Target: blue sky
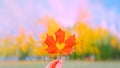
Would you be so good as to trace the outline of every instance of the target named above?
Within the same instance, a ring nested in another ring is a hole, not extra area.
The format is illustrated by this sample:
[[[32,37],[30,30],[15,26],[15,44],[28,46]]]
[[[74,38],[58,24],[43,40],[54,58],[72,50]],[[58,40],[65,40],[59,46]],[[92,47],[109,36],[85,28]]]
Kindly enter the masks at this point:
[[[118,15],[117,19],[120,19],[119,15],[120,17],[120,0],[103,0],[103,4],[107,10],[114,9],[114,10],[116,14],[116,17]],[[118,21],[116,20],[115,26],[117,31],[120,32],[120,21]],[[109,23],[108,22],[108,24],[109,24]]]
[[[109,29],[111,32],[112,30],[114,34],[120,34],[120,19],[119,21],[120,15],[120,7],[119,9],[120,3],[119,5],[120,1],[118,0],[83,0],[85,1],[81,0],[0,0],[0,34],[5,34],[10,33],[14,34],[15,33],[22,27],[23,27],[27,30],[33,30],[35,23],[36,25],[37,20],[41,18],[46,15],[47,15],[54,18],[60,23],[64,25],[66,27],[72,26],[74,25],[76,21],[79,16],[79,13],[82,14],[80,7],[81,7],[87,11],[90,15],[89,20],[90,20],[90,24],[94,24],[91,26],[98,27],[96,26],[101,26],[101,27]]]

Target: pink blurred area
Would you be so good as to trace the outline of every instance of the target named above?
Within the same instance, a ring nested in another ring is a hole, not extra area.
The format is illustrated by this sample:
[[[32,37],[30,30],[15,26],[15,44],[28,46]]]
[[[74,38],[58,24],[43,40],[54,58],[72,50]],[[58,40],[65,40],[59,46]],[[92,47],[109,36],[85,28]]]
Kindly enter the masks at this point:
[[[46,16],[46,15],[53,18],[59,23],[60,23],[65,27],[73,27],[77,20],[82,21],[83,21],[89,25],[90,26],[94,28],[99,26],[103,28],[108,29],[114,34],[119,36],[119,32],[116,27],[116,20],[120,21],[118,20],[119,16],[116,12],[114,8],[112,8],[109,10],[106,9],[103,4],[102,1],[83,0],[73,0],[75,1],[69,0],[43,0],[45,1],[39,0],[34,0],[36,1],[30,0],[31,1],[25,0],[27,1],[22,0],[18,1],[3,0],[0,2],[4,5],[0,8],[1,9],[0,14],[0,32],[5,33],[3,34],[14,32],[16,32],[22,28],[20,27],[24,27],[28,32],[34,29],[34,25],[36,25],[37,21],[44,16]],[[7,30],[5,31],[1,30],[3,29]]]

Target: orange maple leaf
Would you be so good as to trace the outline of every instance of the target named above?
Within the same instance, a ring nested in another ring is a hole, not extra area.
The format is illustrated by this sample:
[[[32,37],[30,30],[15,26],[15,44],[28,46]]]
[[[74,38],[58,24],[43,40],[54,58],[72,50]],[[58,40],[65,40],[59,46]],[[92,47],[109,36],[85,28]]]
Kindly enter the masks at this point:
[[[45,39],[45,44],[48,46],[46,50],[49,54],[58,54],[56,53],[65,54],[63,55],[71,54],[73,51],[74,50],[73,47],[76,43],[75,40],[75,35],[71,36],[68,37],[66,41],[65,38],[65,32],[60,29],[59,29],[55,32],[56,40],[53,39],[53,37],[47,34],[46,41]]]

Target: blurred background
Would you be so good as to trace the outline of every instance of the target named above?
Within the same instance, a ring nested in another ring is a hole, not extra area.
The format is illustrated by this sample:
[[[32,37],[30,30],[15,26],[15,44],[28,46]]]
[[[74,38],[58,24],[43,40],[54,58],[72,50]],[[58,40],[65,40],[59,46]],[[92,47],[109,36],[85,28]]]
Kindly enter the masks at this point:
[[[65,56],[63,54],[62,59],[67,61],[65,61],[65,68],[71,68],[68,66],[74,63],[75,61],[76,65],[77,63],[76,68],[81,68],[79,67],[83,66],[83,68],[88,68],[84,66],[86,66],[91,67],[89,66],[96,68],[96,64],[97,65],[101,67],[102,66],[106,68],[114,68],[115,66],[120,67],[119,63],[120,57],[120,7],[119,0],[0,0],[0,64],[0,68],[2,68],[6,66],[6,68],[11,66],[11,68],[26,68],[26,67],[30,68],[44,68],[44,67],[53,56],[48,55],[46,51],[44,49],[46,48],[44,42],[46,35],[47,34],[54,35],[54,32],[59,28],[65,29],[66,35],[73,34],[75,34],[77,43],[74,48],[75,48],[75,51],[71,55]],[[32,65],[29,67],[29,64],[34,64]],[[92,64],[90,63],[92,60]],[[75,67],[74,64],[73,67]],[[11,64],[8,63],[13,63]]]

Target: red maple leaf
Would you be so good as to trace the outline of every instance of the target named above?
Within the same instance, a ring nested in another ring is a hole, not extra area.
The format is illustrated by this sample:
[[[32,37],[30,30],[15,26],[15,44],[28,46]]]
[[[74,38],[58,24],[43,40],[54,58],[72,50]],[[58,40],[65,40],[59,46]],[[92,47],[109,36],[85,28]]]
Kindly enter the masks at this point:
[[[52,54],[61,53],[65,55],[70,54],[72,53],[74,49],[73,50],[73,46],[74,46],[76,42],[75,41],[75,35],[71,36],[70,35],[66,41],[65,38],[65,32],[60,29],[59,29],[55,32],[56,40],[54,40],[52,36],[48,35],[47,36],[45,42],[46,45],[48,46],[46,50],[49,54]]]

